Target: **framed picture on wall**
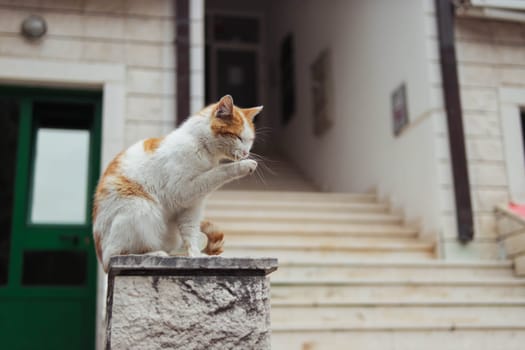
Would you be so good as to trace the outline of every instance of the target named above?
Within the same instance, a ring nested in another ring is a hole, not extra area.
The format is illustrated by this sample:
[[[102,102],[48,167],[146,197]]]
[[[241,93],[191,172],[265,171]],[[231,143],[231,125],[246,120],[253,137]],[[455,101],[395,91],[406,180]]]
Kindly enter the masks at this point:
[[[333,125],[333,94],[332,85],[333,87],[332,75],[331,53],[329,49],[324,49],[317,57],[311,65],[310,69],[313,110],[313,131],[316,136],[320,136],[328,130]]]
[[[395,136],[399,136],[402,131],[409,123],[406,91],[406,86],[404,82],[393,91],[391,98],[392,100],[392,112],[393,128],[393,132]]]
[[[291,119],[295,112],[295,76],[294,72],[295,70],[294,47],[292,34],[288,34],[283,40],[281,44],[280,51],[279,69],[280,73],[280,94],[281,116],[281,124],[286,125]]]

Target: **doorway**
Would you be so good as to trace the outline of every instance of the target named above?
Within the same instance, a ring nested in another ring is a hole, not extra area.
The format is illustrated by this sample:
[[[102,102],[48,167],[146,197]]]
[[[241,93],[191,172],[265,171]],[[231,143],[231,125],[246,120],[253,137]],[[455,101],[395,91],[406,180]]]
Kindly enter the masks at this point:
[[[261,15],[253,14],[230,13],[222,11],[207,11],[206,20],[206,103],[213,103],[226,94],[232,95],[236,105],[243,107],[253,107],[261,104],[261,88],[260,83],[262,34],[261,27]]]
[[[96,287],[96,261],[91,234],[91,199],[99,173],[100,161],[101,115],[102,96],[100,92],[16,87],[0,87],[0,125],[4,133],[0,155],[3,166],[0,172],[1,197],[0,238],[0,326],[3,335],[1,344],[7,349],[93,349],[95,341]]]

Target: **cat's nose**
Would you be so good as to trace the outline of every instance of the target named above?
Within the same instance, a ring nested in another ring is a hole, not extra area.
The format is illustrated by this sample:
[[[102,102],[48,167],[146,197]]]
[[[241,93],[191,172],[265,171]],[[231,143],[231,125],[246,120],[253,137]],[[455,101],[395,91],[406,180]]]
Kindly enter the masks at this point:
[[[242,157],[243,159],[248,157],[249,153],[248,151],[244,151],[243,149],[242,153]]]

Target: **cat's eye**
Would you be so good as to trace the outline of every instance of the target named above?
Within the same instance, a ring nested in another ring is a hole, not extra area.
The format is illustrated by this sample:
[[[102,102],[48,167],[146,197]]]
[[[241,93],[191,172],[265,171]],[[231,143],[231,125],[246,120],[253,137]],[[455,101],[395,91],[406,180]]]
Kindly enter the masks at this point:
[[[226,135],[232,138],[235,138],[242,142],[243,144],[244,142],[244,141],[242,137],[236,134],[232,133],[229,133]]]

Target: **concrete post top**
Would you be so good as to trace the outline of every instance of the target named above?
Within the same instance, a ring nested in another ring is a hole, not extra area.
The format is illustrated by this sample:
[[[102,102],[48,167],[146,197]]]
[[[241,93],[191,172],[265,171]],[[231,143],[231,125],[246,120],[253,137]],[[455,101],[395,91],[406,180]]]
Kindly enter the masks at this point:
[[[166,257],[147,255],[123,255],[111,257],[109,265],[109,274],[114,275],[195,275],[203,274],[212,275],[267,275],[276,270],[278,266],[278,260],[274,258],[228,258],[216,256],[192,258],[188,257]]]

